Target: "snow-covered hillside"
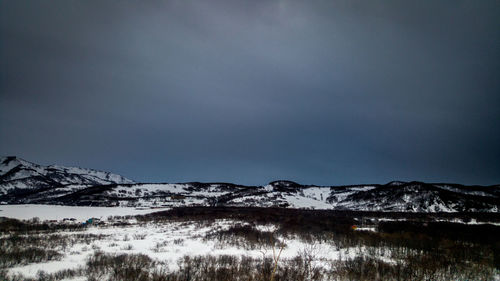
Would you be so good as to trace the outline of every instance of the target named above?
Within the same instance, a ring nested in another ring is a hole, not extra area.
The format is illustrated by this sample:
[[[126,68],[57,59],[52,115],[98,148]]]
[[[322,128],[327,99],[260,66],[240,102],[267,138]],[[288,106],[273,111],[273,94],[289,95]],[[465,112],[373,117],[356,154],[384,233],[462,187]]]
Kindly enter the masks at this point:
[[[28,190],[34,192],[42,190],[53,189],[61,187],[69,187],[69,190],[80,187],[85,187],[99,185],[116,184],[114,183],[127,184],[135,182],[133,181],[112,173],[83,168],[58,166],[54,165],[46,166],[39,165],[13,156],[7,157],[0,157],[0,195],[6,195],[13,192],[24,192]]]
[[[77,206],[87,206],[158,207],[207,206],[276,207],[369,211],[416,212],[500,212],[500,186],[466,186],[455,184],[412,182],[396,181],[384,184],[341,186],[325,186],[303,185],[289,181],[275,181],[263,186],[247,186],[228,183],[201,183],[197,182],[169,184],[135,183],[118,175],[87,169],[52,166],[44,167],[14,157],[0,158],[0,201],[4,204],[53,204]]]

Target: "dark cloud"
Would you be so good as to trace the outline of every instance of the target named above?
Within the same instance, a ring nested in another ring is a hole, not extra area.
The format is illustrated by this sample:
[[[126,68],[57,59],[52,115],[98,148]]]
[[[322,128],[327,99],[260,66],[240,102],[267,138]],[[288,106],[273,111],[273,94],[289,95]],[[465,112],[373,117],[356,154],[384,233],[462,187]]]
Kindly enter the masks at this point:
[[[1,2],[0,15],[0,154],[15,154],[35,162],[85,166],[114,171],[139,181],[230,181],[249,184],[261,184],[274,179],[285,178],[306,183],[329,184],[384,182],[395,179],[491,184],[500,182],[500,26],[500,4],[496,1],[423,1],[411,3],[398,1],[216,1],[152,1],[144,4],[131,1],[101,1]]]

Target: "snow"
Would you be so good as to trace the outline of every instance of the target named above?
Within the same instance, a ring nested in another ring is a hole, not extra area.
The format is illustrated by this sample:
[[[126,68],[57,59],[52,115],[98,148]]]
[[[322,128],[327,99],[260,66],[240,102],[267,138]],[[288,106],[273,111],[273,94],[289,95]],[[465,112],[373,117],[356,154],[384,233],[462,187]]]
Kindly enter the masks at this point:
[[[60,281],[86,281],[89,279],[85,276],[78,276],[73,278],[67,279],[63,279]]]
[[[289,203],[291,207],[298,208],[308,208],[327,209],[332,209],[332,205],[329,204],[322,201],[311,198],[291,195],[284,195],[285,200]]]
[[[303,190],[304,197],[305,196],[309,198],[312,198],[319,201],[326,201],[326,200],[329,196],[331,192],[330,188],[328,187],[311,187]]]
[[[345,200],[351,195],[355,194],[357,192],[353,191],[346,191],[342,192],[339,192],[331,194],[332,198],[335,198],[335,201],[339,202]]]
[[[377,188],[374,186],[361,186],[357,187],[353,187],[349,189],[351,190],[356,191],[367,191]]]
[[[10,270],[11,274],[19,273],[25,276],[34,278],[39,271],[44,271],[47,273],[54,273],[61,270],[68,269],[74,269],[81,265],[83,266],[85,259],[88,255],[73,255],[75,256],[70,256],[60,261],[54,261],[38,263],[34,263],[22,266],[15,267]]]
[[[438,185],[436,186],[442,189],[458,193],[472,195],[490,197],[495,197],[494,195],[483,191],[473,190],[469,190],[466,188],[459,188],[447,185]]]
[[[272,192],[274,190],[274,186],[270,185],[266,185],[265,187],[264,185],[264,190],[270,192]]]
[[[130,195],[137,196],[143,196],[146,194],[150,194],[152,195],[160,193],[160,192],[164,194],[167,193],[181,195],[188,195],[192,197],[216,197],[225,195],[231,192],[227,191],[220,191],[221,187],[218,185],[212,185],[202,190],[194,190],[188,191],[189,185],[187,184],[136,184],[138,185],[122,186],[118,186],[109,193],[121,197],[130,197]]]
[[[235,185],[216,183],[199,185],[190,183],[168,184],[157,183],[139,184],[115,174],[82,168],[57,166],[42,166],[17,158],[0,158],[0,174],[10,173],[0,181],[0,195],[10,194],[15,189],[35,189],[36,193],[30,196],[14,195],[4,197],[0,203],[33,203],[66,204],[65,196],[95,185],[104,185],[118,183],[96,191],[98,196],[94,205],[130,207],[161,207],[198,206],[210,206],[215,203],[231,206],[269,207],[273,206],[297,208],[330,209],[368,211],[450,212],[464,211],[499,212],[498,204],[488,200],[478,205],[469,204],[462,198],[443,201],[440,191],[435,188],[430,189],[417,183],[401,185],[401,182],[392,182],[393,189],[389,192],[382,188],[379,193],[378,185],[358,185],[333,187],[311,186],[301,186],[291,182],[283,181],[274,182],[265,186],[259,186],[252,189],[248,188],[243,191]],[[466,194],[496,197],[494,187],[490,195],[474,187],[457,187],[445,184],[436,184],[435,187],[461,194]],[[53,182],[40,179],[34,175],[48,175],[57,182],[58,188],[52,188]],[[88,205],[88,201],[83,202],[76,198],[71,204]],[[280,186],[290,187],[287,189],[276,188]],[[393,199],[387,200],[390,195]],[[474,208],[470,206],[483,206]],[[16,167],[21,169],[11,170]]]
[[[500,222],[479,222],[475,219],[474,218],[469,221],[465,221],[461,219],[457,218],[451,220],[447,219],[437,219],[434,221],[439,222],[448,222],[465,224],[470,225],[487,225],[487,224],[491,225],[500,226]]]
[[[126,207],[92,207],[70,206],[48,205],[0,205],[0,217],[6,217],[25,220],[31,219],[37,217],[41,220],[61,220],[65,218],[74,218],[78,221],[84,221],[92,217],[105,219],[109,216],[117,216],[140,215],[146,214],[159,211],[167,210],[170,208],[154,208],[142,209]]]
[[[92,183],[96,182],[100,184],[120,183],[125,184],[130,184],[135,182],[119,175],[101,171],[76,167],[67,167],[54,165],[46,166],[35,164],[19,158],[13,158],[5,164],[7,157],[2,157],[0,160],[0,175],[4,175],[14,168],[18,167],[20,169],[8,176],[9,181],[15,180],[19,181],[24,180],[28,180],[34,176],[45,176],[56,173],[61,177],[56,180],[61,184],[77,184]],[[16,183],[16,187],[23,188],[23,186],[18,186]]]
[[[138,224],[122,227],[89,227],[83,233],[105,235],[102,239],[93,241],[90,245],[83,242],[74,244],[65,251],[65,256],[59,261],[37,263],[14,267],[9,270],[10,274],[22,274],[28,277],[35,277],[39,270],[52,273],[65,269],[74,269],[84,265],[86,258],[96,251],[119,254],[123,253],[134,254],[144,254],[154,259],[166,262],[169,269],[174,270],[178,269],[177,261],[185,256],[211,255],[216,256],[222,255],[247,256],[255,258],[272,257],[273,253],[272,247],[264,246],[251,249],[228,245],[215,240],[207,240],[203,238],[209,231],[226,229],[238,222],[227,220],[218,220],[210,224],[201,225],[193,222],[177,222]],[[293,258],[302,253],[306,252],[314,256],[314,262],[325,266],[329,264],[325,261],[351,258],[366,252],[365,248],[352,248],[338,249],[332,244],[321,242],[310,244],[295,237],[281,238],[286,244],[281,255],[282,259]],[[269,230],[276,230],[273,225],[260,225],[256,229]]]
[[[165,262],[169,270],[176,270],[178,266],[177,261],[185,256],[211,255],[216,256],[224,255],[247,256],[259,259],[263,257],[273,257],[273,247],[262,245],[250,248],[244,242],[241,246],[237,246],[213,239],[207,239],[207,234],[220,230],[226,230],[237,224],[249,225],[249,223],[227,219],[199,222],[185,221],[179,222],[175,221],[139,223],[133,219],[128,219],[131,225],[121,226],[113,226],[109,224],[102,226],[91,226],[76,232],[62,231],[53,234],[47,233],[32,235],[60,235],[91,234],[102,235],[100,239],[76,242],[63,251],[64,255],[61,260],[30,264],[9,268],[9,275],[21,274],[27,277],[35,277],[40,270],[51,274],[64,269],[76,269],[85,265],[86,259],[96,251],[118,254],[124,253],[133,254],[144,254],[155,260]],[[72,217],[82,220],[92,217],[105,218],[112,215],[129,215],[146,213],[163,209],[141,209],[116,207],[112,208],[100,207],[78,207],[39,205],[5,205],[0,207],[0,216],[4,216],[27,219],[36,215],[42,219],[61,219],[67,217]],[[316,240],[312,243],[293,235],[285,237],[278,235],[278,239],[286,244],[281,256],[284,259],[290,259],[303,254],[308,254],[312,256],[314,265],[326,267],[331,266],[331,260],[344,260],[367,254],[373,249],[366,246],[343,248],[337,248],[334,243]],[[250,225],[259,231],[274,232],[278,230],[277,226],[273,224]],[[388,247],[382,255],[375,257],[389,263],[396,263]],[[355,231],[376,231],[375,226],[360,226]],[[318,201],[312,198],[308,198],[310,203]],[[78,277],[70,280],[86,280]],[[380,221],[393,219],[379,218]],[[473,219],[470,224],[478,223]],[[300,202],[306,206],[305,201]]]
[[[354,230],[357,231],[367,231],[374,232],[378,231],[376,229],[376,227],[358,227]]]

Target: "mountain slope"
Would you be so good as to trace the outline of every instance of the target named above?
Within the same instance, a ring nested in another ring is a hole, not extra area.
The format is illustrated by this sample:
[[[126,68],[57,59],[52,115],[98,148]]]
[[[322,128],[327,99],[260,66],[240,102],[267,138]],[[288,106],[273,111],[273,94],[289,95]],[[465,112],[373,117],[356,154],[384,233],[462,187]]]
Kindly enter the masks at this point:
[[[73,167],[66,167],[53,165],[49,166],[44,166],[32,163],[14,156],[0,157],[0,195],[6,195],[10,193],[16,192],[20,194],[36,192],[40,190],[51,189],[72,186],[73,189],[76,186],[88,187],[89,186],[120,183],[125,184],[134,183],[134,181],[125,178],[119,175],[95,170]]]
[[[0,202],[12,204],[50,204],[92,206],[173,207],[182,206],[238,206],[304,208],[370,211],[414,212],[500,212],[500,186],[466,186],[455,184],[412,182],[392,182],[384,184],[341,186],[325,186],[303,185],[289,181],[275,181],[263,186],[247,186],[228,183],[201,183],[197,182],[170,184],[135,183],[118,175],[87,169],[52,166],[44,167],[14,157],[0,158]]]

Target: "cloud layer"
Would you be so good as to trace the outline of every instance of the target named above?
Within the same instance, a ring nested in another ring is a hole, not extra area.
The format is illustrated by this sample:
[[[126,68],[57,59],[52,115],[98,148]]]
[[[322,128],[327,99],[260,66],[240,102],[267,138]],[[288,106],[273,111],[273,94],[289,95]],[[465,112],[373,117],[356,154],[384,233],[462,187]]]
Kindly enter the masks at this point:
[[[101,1],[2,2],[0,17],[0,154],[17,155],[36,162],[75,165],[109,170],[140,181],[230,181],[249,184],[262,184],[279,177],[314,184],[380,183],[395,179],[491,184],[500,182],[500,11],[499,1],[429,1],[412,3],[397,1],[300,1],[296,0],[230,1]]]

